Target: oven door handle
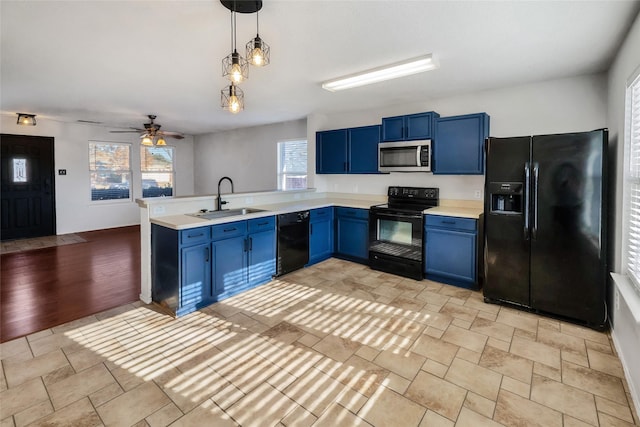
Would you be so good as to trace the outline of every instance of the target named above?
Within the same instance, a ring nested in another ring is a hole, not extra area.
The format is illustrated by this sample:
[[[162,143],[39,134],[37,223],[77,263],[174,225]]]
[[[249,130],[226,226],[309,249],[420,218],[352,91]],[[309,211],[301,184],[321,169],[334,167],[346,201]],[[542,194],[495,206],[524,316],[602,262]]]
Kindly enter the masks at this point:
[[[395,219],[399,218],[408,219],[420,219],[422,218],[422,214],[417,214],[413,215],[411,214],[393,213],[389,213],[376,211],[371,213],[372,216],[377,217],[383,217]]]

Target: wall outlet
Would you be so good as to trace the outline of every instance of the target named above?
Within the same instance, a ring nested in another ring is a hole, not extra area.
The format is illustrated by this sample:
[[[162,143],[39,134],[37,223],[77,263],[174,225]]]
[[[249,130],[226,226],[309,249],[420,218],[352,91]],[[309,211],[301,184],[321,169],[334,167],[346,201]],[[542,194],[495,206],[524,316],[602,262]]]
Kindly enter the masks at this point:
[[[157,206],[154,206],[152,210],[153,214],[156,215],[160,215],[165,213],[166,211],[165,207],[161,205]]]
[[[474,198],[476,199],[480,199],[482,198],[482,194],[481,190],[475,190],[474,193]]]
[[[245,205],[251,205],[255,202],[254,201],[253,197],[245,197]]]

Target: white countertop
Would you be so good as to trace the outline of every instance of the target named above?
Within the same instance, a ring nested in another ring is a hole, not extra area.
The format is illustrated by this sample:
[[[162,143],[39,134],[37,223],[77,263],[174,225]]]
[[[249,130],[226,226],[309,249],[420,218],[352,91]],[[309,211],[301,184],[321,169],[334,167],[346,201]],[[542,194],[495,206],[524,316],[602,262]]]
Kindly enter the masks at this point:
[[[323,198],[319,199],[299,200],[290,202],[274,204],[256,205],[250,207],[264,210],[264,212],[257,212],[244,215],[230,216],[208,220],[184,214],[164,216],[151,219],[151,223],[178,230],[218,224],[263,217],[311,209],[334,206],[368,209],[373,205],[379,204],[380,202],[364,200],[356,200],[337,198]]]
[[[243,215],[231,216],[213,219],[205,219],[183,214],[164,216],[151,219],[151,223],[173,229],[180,230],[250,219],[317,208],[338,206],[345,207],[368,209],[372,206],[381,203],[371,200],[363,200],[340,198],[317,198],[319,199],[299,200],[284,203],[250,206],[253,208],[262,209],[265,211]],[[481,208],[446,206],[439,206],[425,211],[426,215],[439,215],[478,219],[483,210]]]
[[[465,207],[445,206],[439,206],[425,211],[425,215],[431,215],[452,216],[466,218],[479,219],[479,217],[483,212],[482,208]]]

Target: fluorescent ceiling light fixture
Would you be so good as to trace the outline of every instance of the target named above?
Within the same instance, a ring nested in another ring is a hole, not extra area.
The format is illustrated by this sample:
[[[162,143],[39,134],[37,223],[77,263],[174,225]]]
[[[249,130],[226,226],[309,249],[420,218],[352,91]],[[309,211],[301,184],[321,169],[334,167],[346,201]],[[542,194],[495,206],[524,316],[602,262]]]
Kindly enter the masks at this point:
[[[322,88],[332,92],[361,86],[411,75],[439,68],[439,64],[434,60],[431,54],[423,56],[361,72],[340,78],[328,81],[322,84]]]

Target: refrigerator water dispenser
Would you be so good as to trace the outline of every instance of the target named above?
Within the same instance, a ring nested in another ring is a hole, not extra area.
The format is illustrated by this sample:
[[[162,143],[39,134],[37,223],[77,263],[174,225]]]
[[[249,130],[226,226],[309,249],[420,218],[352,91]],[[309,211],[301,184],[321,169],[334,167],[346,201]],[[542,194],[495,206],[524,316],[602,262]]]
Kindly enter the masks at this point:
[[[506,182],[508,183],[490,183],[489,187],[491,204],[491,213],[497,214],[514,215],[522,214],[523,210],[523,183]]]

